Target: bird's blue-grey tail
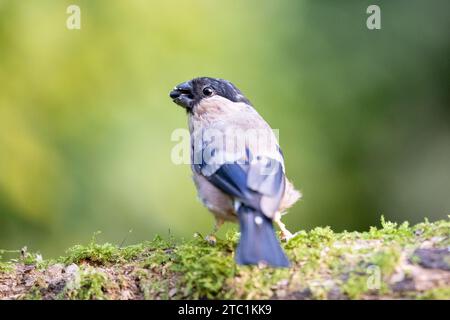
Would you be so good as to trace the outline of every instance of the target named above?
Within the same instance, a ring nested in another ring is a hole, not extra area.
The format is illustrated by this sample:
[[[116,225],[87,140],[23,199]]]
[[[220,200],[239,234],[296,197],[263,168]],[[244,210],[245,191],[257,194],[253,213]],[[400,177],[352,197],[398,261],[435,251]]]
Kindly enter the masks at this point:
[[[243,265],[256,265],[263,263],[275,267],[289,267],[290,264],[288,259],[283,251],[277,238],[273,226],[272,221],[262,213],[254,210],[242,204],[238,212],[240,225],[240,241],[236,253],[236,263]]]

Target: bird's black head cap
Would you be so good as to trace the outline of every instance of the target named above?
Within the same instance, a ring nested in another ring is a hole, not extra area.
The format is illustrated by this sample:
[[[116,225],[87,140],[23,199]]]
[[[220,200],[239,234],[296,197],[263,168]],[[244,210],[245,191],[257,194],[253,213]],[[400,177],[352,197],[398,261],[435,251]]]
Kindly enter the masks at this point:
[[[206,77],[198,77],[178,85],[169,93],[174,102],[190,111],[196,105],[203,99],[217,95],[225,98],[233,102],[242,102],[251,105],[250,101],[244,96],[238,88],[229,81],[222,79]]]

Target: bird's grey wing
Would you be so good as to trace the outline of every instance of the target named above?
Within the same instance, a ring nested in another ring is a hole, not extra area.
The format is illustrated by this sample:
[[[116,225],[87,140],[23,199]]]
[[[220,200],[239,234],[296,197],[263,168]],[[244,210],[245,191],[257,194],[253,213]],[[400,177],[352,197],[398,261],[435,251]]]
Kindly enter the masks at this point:
[[[277,212],[284,194],[286,181],[285,177],[283,164],[274,158],[263,157],[258,161],[250,165],[247,180],[247,184],[250,189],[262,195],[260,205],[261,211],[267,216],[274,219],[274,214]]]
[[[285,190],[285,178],[282,164],[277,160],[265,158],[261,158],[256,161],[238,161],[226,162],[220,165],[216,163],[213,171],[209,164],[202,163],[196,167],[196,171],[201,174],[216,187],[240,202],[246,205],[262,212],[268,217],[273,219],[275,213],[278,209]]]
[[[262,212],[269,218],[273,218],[280,205],[285,190],[284,159],[276,139],[270,126],[254,111],[245,111],[241,114],[216,122],[210,127],[205,127],[194,133],[193,137],[194,170],[205,177],[214,185],[237,200]],[[231,150],[226,150],[223,140],[219,134],[220,139],[213,139],[204,132],[212,129],[219,133],[225,134],[230,127],[240,129],[246,132],[250,129],[257,129],[256,138],[250,134],[246,139],[244,151],[240,148]],[[259,140],[267,143],[260,144]]]

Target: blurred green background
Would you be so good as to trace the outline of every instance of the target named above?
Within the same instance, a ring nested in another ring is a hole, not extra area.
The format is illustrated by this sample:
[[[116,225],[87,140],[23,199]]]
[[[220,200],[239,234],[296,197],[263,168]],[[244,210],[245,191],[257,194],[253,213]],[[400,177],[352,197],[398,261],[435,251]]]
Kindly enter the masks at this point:
[[[450,107],[449,86],[450,28],[450,1],[311,1],[237,1],[194,0],[174,1],[115,0],[31,1],[0,0],[0,248],[16,249],[25,245],[50,257],[58,256],[70,245],[87,242],[96,230],[103,230],[98,240],[129,244],[153,238],[155,234],[189,237],[196,231],[207,235],[214,220],[197,200],[188,165],[174,165],[170,160],[172,130],[187,127],[186,114],[168,99],[168,92],[175,84],[202,75],[225,78],[236,84],[274,128],[278,128],[289,177],[304,194],[304,200],[295,206],[285,218],[289,229],[296,230],[328,225],[337,230],[361,230],[378,223],[381,214],[394,221],[440,220],[450,213]],[[382,30],[371,31],[366,28],[366,8],[373,3],[381,6]],[[68,30],[66,8],[70,3],[81,6],[81,30]]]

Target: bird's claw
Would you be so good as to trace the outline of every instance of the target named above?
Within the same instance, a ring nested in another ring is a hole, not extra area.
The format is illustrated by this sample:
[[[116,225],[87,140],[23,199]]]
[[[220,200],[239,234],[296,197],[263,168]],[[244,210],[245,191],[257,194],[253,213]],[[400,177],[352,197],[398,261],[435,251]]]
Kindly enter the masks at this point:
[[[281,235],[280,240],[283,242],[287,242],[295,236],[295,235],[288,231],[283,231],[285,232],[281,232]]]

